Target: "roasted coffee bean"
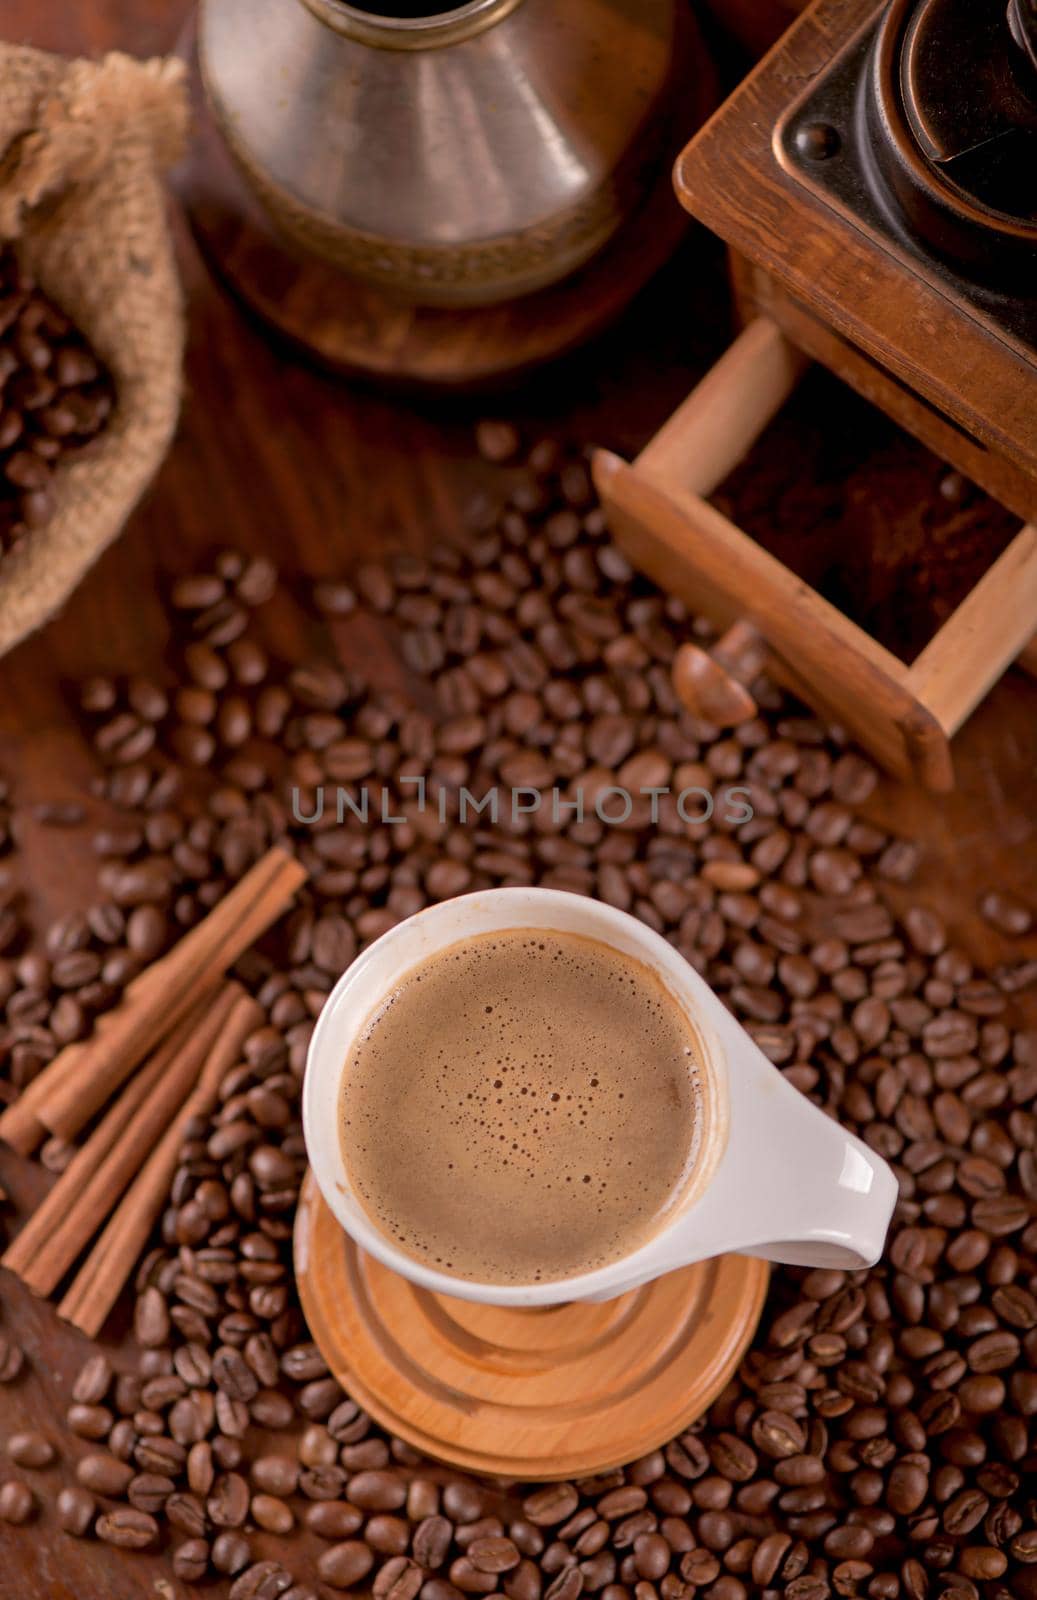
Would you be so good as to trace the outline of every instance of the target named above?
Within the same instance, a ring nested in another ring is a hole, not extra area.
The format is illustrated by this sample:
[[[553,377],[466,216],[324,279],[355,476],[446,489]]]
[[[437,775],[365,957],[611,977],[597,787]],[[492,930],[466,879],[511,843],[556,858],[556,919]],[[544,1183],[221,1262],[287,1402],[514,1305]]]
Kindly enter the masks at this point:
[[[252,1480],[258,1490],[281,1497],[289,1496],[295,1492],[298,1484],[300,1469],[298,1462],[289,1456],[271,1455],[257,1458],[250,1467]]]
[[[72,1390],[72,1399],[76,1404],[94,1406],[102,1404],[107,1398],[113,1379],[112,1369],[106,1357],[100,1352],[95,1352],[81,1367]]]
[[[1029,932],[1033,922],[1032,914],[1027,906],[1013,895],[993,888],[980,896],[979,909],[984,918],[1002,932],[1012,937],[1019,937]]]
[[[211,1363],[212,1378],[217,1387],[231,1398],[247,1402],[255,1396],[259,1387],[258,1380],[240,1352],[231,1347],[222,1346],[214,1353]]]
[[[769,1410],[758,1416],[753,1425],[752,1435],[754,1444],[765,1455],[773,1459],[782,1459],[797,1455],[803,1450],[805,1441],[803,1430],[793,1417],[781,1411]]]
[[[647,1504],[647,1493],[644,1488],[633,1484],[622,1486],[610,1491],[599,1499],[596,1504],[596,1509],[599,1516],[609,1521],[625,1517],[642,1509]]]
[[[97,1405],[72,1404],[66,1413],[66,1422],[71,1432],[82,1438],[93,1440],[106,1439],[114,1423],[113,1413],[106,1407]]]
[[[497,1575],[477,1571],[465,1555],[454,1560],[449,1569],[449,1578],[454,1587],[465,1594],[487,1594],[497,1589]]]
[[[561,1523],[573,1514],[579,1503],[578,1494],[571,1484],[561,1483],[540,1490],[523,1501],[523,1514],[528,1521],[539,1527],[549,1527]]]
[[[342,1495],[346,1481],[346,1474],[342,1469],[333,1466],[308,1468],[300,1473],[299,1490],[309,1500],[336,1500]]]
[[[404,1518],[391,1515],[378,1514],[369,1519],[364,1530],[365,1541],[379,1554],[391,1556],[401,1555],[406,1552],[411,1542],[411,1527]]]
[[[756,1452],[744,1441],[733,1434],[724,1432],[719,1434],[709,1450],[710,1458],[714,1467],[723,1477],[736,1482],[745,1482],[754,1474],[757,1464]]]
[[[964,1577],[981,1581],[991,1581],[1003,1575],[1008,1565],[1008,1559],[1004,1552],[991,1546],[977,1545],[962,1551],[959,1557],[959,1569]]]
[[[640,1577],[648,1581],[656,1581],[668,1570],[671,1554],[670,1547],[662,1536],[656,1533],[645,1533],[635,1540],[633,1546],[635,1567]]]
[[[502,1587],[509,1600],[540,1600],[543,1587],[543,1579],[540,1571],[531,1559],[524,1558],[504,1577]]]
[[[56,1503],[56,1508],[59,1524],[64,1531],[76,1537],[85,1537],[92,1525],[97,1511],[97,1504],[92,1494],[82,1487],[76,1486],[66,1486],[59,1493]]]
[[[372,1592],[376,1600],[415,1600],[424,1583],[425,1575],[417,1565],[401,1554],[390,1557],[377,1572],[372,1585]]]
[[[229,1588],[230,1600],[274,1600],[288,1592],[292,1585],[292,1575],[276,1561],[260,1561],[245,1569]]]
[[[32,1430],[9,1434],[6,1445],[7,1454],[17,1466],[38,1470],[48,1467],[53,1464],[57,1457],[56,1451],[50,1440],[39,1431]]]
[[[192,611],[205,609],[222,599],[225,591],[223,580],[217,574],[198,574],[179,578],[172,586],[170,597],[172,606],[176,609]]]
[[[718,1576],[720,1571],[720,1563],[714,1552],[702,1547],[697,1547],[683,1556],[680,1563],[680,1574],[685,1581],[695,1586],[711,1584]]]
[[[366,1544],[357,1540],[348,1540],[331,1546],[322,1552],[317,1561],[317,1572],[322,1581],[337,1590],[355,1588],[368,1576],[374,1563],[374,1553]]]
[[[217,1572],[227,1576],[234,1576],[246,1568],[251,1558],[251,1548],[247,1539],[242,1534],[226,1531],[218,1534],[213,1541],[211,1549],[211,1562]]]
[[[396,1510],[406,1503],[406,1485],[403,1479],[391,1471],[363,1471],[351,1478],[349,1484],[349,1499],[361,1509],[383,1512]]]
[[[207,1573],[209,1566],[210,1547],[203,1538],[182,1541],[173,1552],[172,1563],[175,1575],[184,1582],[193,1583],[200,1581]]]
[[[768,1587],[779,1571],[786,1555],[792,1544],[792,1537],[786,1532],[775,1532],[764,1537],[757,1546],[752,1558],[751,1573],[753,1580],[763,1588]],[[684,1560],[680,1568],[684,1575]]]
[[[504,1573],[517,1566],[521,1558],[520,1553],[510,1538],[500,1537],[485,1537],[471,1541],[466,1548],[466,1553],[470,1562],[477,1570],[489,1573]]]
[[[363,1514],[354,1506],[344,1501],[329,1500],[311,1503],[305,1510],[305,1521],[308,1527],[325,1539],[340,1541],[349,1539],[361,1529],[364,1521]]]
[[[134,1508],[153,1514],[160,1512],[175,1488],[173,1478],[151,1473],[143,1473],[135,1476],[127,1486],[126,1497]]]
[[[313,589],[314,602],[319,610],[329,616],[345,616],[355,610],[357,599],[354,591],[348,584],[333,580],[324,580],[314,584]]]
[[[24,1352],[8,1335],[0,1330],[0,1386],[12,1383],[17,1379],[24,1367]]]
[[[143,1471],[175,1475],[180,1471],[186,1460],[186,1447],[178,1441],[155,1433],[140,1439],[134,1448],[133,1457],[138,1468]]]
[[[206,1502],[206,1511],[212,1523],[218,1527],[239,1527],[244,1524],[249,1510],[250,1500],[248,1485],[240,1473],[226,1472],[217,1476]]]
[[[898,1462],[893,1468],[889,1479],[886,1498],[890,1509],[900,1516],[907,1516],[916,1511],[925,1498],[928,1488],[928,1479],[924,1467],[913,1462]]]
[[[425,1570],[434,1571],[441,1567],[447,1558],[454,1530],[448,1519],[440,1515],[431,1515],[422,1520],[414,1531],[412,1547],[415,1559]]]
[[[544,1592],[544,1600],[578,1600],[584,1586],[583,1576],[578,1567],[569,1567],[561,1570]]]
[[[443,1491],[442,1502],[444,1513],[456,1523],[463,1524],[474,1522],[483,1514],[484,1504],[483,1495],[472,1482],[461,1479],[456,1479],[447,1483]]]
[[[252,1520],[265,1531],[283,1536],[290,1532],[294,1524],[294,1515],[288,1504],[283,1500],[271,1494],[260,1493],[252,1496],[250,1509]]]
[[[286,1428],[292,1420],[294,1413],[290,1402],[287,1397],[272,1389],[260,1390],[249,1407],[252,1418],[259,1426],[273,1430]]]
[[[427,1518],[438,1514],[440,1499],[439,1486],[429,1479],[418,1477],[409,1482],[406,1508],[408,1519],[417,1524]]]
[[[520,448],[520,438],[516,429],[510,422],[486,420],[479,423],[476,430],[476,442],[478,450],[485,460],[498,464],[512,460],[517,455]]]
[[[200,1536],[207,1531],[208,1521],[205,1505],[197,1493],[177,1491],[167,1497],[164,1508],[164,1514],[167,1520],[181,1532],[191,1537]]]
[[[149,1349],[165,1345],[169,1335],[169,1315],[165,1298],[156,1286],[147,1286],[138,1297],[135,1313],[135,1333],[139,1343]]]
[[[36,1510],[36,1501],[28,1485],[18,1479],[9,1479],[0,1486],[0,1523],[5,1522],[14,1525],[26,1524],[34,1515]]]
[[[441,1578],[433,1578],[426,1580],[421,1591],[422,1600],[459,1600],[461,1592],[452,1584]]]
[[[76,1465],[76,1475],[81,1485],[95,1493],[108,1497],[122,1497],[135,1474],[132,1466],[110,1454],[104,1453],[91,1453],[81,1458]]]
[[[122,1549],[135,1550],[148,1548],[158,1542],[159,1528],[156,1518],[145,1512],[128,1508],[115,1510],[98,1518],[95,1531],[101,1540]]]

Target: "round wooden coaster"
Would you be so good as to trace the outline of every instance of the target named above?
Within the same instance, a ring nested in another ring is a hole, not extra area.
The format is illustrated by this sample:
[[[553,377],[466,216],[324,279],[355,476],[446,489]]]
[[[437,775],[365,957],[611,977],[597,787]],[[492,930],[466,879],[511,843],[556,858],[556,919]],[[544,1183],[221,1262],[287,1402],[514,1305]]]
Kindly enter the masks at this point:
[[[279,234],[238,171],[207,104],[200,82],[193,21],[180,41],[179,54],[189,61],[194,129],[189,155],[173,177],[205,259],[249,308],[280,335],[335,371],[409,389],[434,388],[461,392],[492,388],[576,348],[613,321],[670,257],[687,229],[688,219],[674,196],[668,163],[662,162],[650,194],[613,240],[587,266],[558,284],[495,307],[448,309],[415,306],[351,277],[315,256],[304,255]],[[673,141],[675,154],[718,103],[717,74],[696,28],[688,48],[694,65],[682,89]]]
[[[324,1202],[311,1173],[304,1184],[295,1229],[295,1264],[302,1304],[312,1334],[338,1381],[379,1423],[423,1452],[463,1468],[488,1475],[537,1480],[587,1475],[632,1461],[677,1434],[703,1413],[731,1377],[751,1340],[763,1306],[770,1271],[765,1262],[729,1255],[673,1273],[611,1302],[525,1310],[485,1306],[421,1290],[362,1252],[341,1228]]]

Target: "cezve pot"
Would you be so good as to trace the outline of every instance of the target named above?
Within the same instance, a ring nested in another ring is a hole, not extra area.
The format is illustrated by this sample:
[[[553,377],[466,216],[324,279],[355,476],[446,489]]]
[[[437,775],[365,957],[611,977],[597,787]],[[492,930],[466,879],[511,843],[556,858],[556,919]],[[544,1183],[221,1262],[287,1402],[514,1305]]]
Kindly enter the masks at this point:
[[[343,271],[422,304],[468,306],[494,303],[537,290],[573,272],[599,250],[633,211],[673,152],[673,122],[687,17],[687,0],[479,0],[437,11],[434,0],[369,0],[367,7],[338,0],[201,0],[199,34],[201,68],[209,100],[238,166],[278,227],[299,249],[331,261]]]

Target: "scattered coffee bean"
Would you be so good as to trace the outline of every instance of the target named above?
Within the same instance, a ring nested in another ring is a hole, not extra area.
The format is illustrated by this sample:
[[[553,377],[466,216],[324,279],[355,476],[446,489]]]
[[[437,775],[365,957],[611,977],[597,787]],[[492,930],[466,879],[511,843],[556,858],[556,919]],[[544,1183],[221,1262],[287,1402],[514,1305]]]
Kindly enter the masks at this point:
[[[173,1552],[172,1563],[175,1575],[183,1582],[194,1583],[203,1579],[208,1571],[210,1551],[209,1545],[203,1538],[187,1539],[179,1544]]]
[[[56,1459],[56,1451],[52,1443],[39,1431],[25,1431],[12,1434],[8,1437],[6,1448],[8,1455],[15,1464],[25,1468],[37,1470],[49,1467]]]
[[[18,1525],[26,1524],[35,1514],[36,1504],[33,1494],[28,1485],[19,1480],[9,1479],[0,1486],[0,1522]]]
[[[993,889],[980,896],[979,906],[981,914],[991,925],[1010,937],[1021,937],[1028,933],[1033,925],[1033,915],[1029,908],[1012,894]]]
[[[348,1540],[331,1546],[318,1557],[317,1570],[321,1579],[331,1587],[338,1590],[356,1587],[368,1576],[374,1563],[374,1552],[360,1540]]]
[[[237,1533],[225,1531],[216,1535],[211,1547],[211,1561],[216,1572],[232,1577],[243,1571],[249,1564],[251,1557],[251,1549],[248,1539]]]
[[[476,441],[480,454],[489,462],[497,464],[510,461],[519,453],[520,440],[517,430],[509,421],[487,421],[479,422],[476,431]]]
[[[135,1550],[147,1548],[157,1542],[159,1530],[157,1520],[148,1513],[128,1508],[107,1513],[98,1518],[95,1531],[101,1540],[123,1549]]]
[[[72,1398],[75,1403],[92,1406],[99,1405],[106,1400],[112,1383],[113,1376],[111,1367],[106,1357],[99,1351],[88,1358],[79,1372],[72,1390]]]
[[[288,1533],[294,1525],[294,1516],[287,1502],[269,1494],[259,1494],[252,1497],[251,1506],[251,1516],[256,1525],[268,1532],[283,1535]]]
[[[115,1454],[99,1453],[87,1454],[76,1463],[76,1474],[80,1484],[89,1490],[106,1497],[117,1498],[124,1494],[134,1476],[134,1468],[126,1462],[118,1459]]]
[[[12,1383],[18,1378],[24,1367],[24,1352],[8,1335],[0,1330],[0,1386]]]
[[[76,1537],[83,1537],[89,1532],[97,1511],[97,1505],[93,1495],[80,1486],[67,1486],[61,1490],[57,1498],[56,1505],[58,1520],[62,1529]]]

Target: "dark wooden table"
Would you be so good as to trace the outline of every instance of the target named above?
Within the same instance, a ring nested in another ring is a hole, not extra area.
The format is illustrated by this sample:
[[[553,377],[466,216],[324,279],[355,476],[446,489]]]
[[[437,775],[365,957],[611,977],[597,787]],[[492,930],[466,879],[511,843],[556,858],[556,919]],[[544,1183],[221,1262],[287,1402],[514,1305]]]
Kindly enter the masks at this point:
[[[179,226],[191,324],[185,405],[177,440],[157,483],[120,541],[98,564],[60,618],[0,665],[0,765],[19,804],[83,795],[92,771],[91,756],[68,708],[65,685],[91,671],[159,670],[165,645],[158,574],[184,569],[224,544],[267,553],[289,574],[334,575],[387,542],[414,548],[459,528],[471,499],[484,494],[489,470],[478,461],[472,441],[473,404],[410,403],[339,385],[273,348],[210,279]],[[721,349],[729,334],[720,252],[698,233],[659,282],[593,350],[494,404],[535,436],[552,430],[635,453]],[[1037,853],[1034,849],[1035,684],[1012,671],[970,722],[957,743],[960,789],[946,801],[884,787],[875,805],[886,823],[927,843],[923,888],[978,957],[999,960],[1009,951],[974,913],[977,890],[996,880],[1037,895]],[[181,1600],[195,1593],[176,1581],[165,1557],[141,1558],[59,1536],[49,1514],[25,1529],[0,1532],[0,1600],[126,1600],[146,1594]],[[91,0],[83,5],[40,7],[36,0],[7,0],[1,21],[5,37],[71,53],[118,47],[143,55],[171,49],[185,18],[184,0]],[[5,1274],[0,1277],[0,1324],[16,1332],[30,1354],[32,1373],[0,1395],[0,1438],[22,1426],[43,1426],[55,1439],[85,1344]],[[42,916],[89,903],[95,863],[78,831],[44,830],[25,818],[20,825],[18,856],[30,901]],[[299,649],[314,624],[288,595],[268,610],[268,641],[273,650]],[[19,1208],[32,1204],[41,1182],[37,1169],[0,1150],[0,1178]],[[37,1480],[51,1497],[68,1469],[56,1466]],[[119,1362],[119,1320],[105,1342]]]

